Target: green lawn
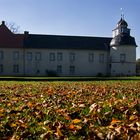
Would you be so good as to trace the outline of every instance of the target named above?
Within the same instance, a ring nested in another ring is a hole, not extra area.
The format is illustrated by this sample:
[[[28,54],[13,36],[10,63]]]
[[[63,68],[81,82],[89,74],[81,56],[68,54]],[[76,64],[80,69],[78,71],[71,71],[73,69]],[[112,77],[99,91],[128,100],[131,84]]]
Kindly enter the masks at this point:
[[[7,80],[8,82],[8,80],[12,81],[10,80],[19,81],[92,81],[107,80],[140,80],[140,76],[123,77],[43,77],[45,76],[41,77],[24,77],[20,76],[22,77],[18,76],[20,77],[6,76],[2,76],[1,75],[0,80]]]
[[[0,138],[3,139],[42,139],[53,139],[79,140],[88,139],[106,139],[104,138],[113,139],[127,139],[131,138],[136,139],[140,139],[140,80],[135,77],[129,80],[124,79],[114,80],[109,80],[101,81],[101,79],[98,81],[54,81],[47,82],[43,81],[4,81],[0,81]]]

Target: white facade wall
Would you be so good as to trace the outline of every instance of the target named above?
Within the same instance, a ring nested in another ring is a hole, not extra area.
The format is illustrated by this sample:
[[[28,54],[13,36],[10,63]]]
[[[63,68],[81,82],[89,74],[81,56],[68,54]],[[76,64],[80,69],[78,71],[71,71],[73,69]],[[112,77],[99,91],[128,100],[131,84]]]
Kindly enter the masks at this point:
[[[20,48],[21,49],[17,48],[0,48],[0,75],[4,75],[9,76],[10,74],[10,76],[14,75],[15,76],[19,76],[24,74],[23,57],[23,50]]]
[[[87,50],[83,50],[57,49],[26,49],[25,52],[25,74],[28,76],[47,76],[46,70],[47,71],[51,71],[55,72],[58,76],[95,76],[99,74],[106,75],[108,66],[107,67],[108,61],[108,53],[105,51]],[[31,61],[27,60],[27,54],[30,52],[32,52],[32,59]],[[35,60],[36,54],[36,53],[40,53],[41,55],[41,60]],[[50,56],[51,52],[55,57],[54,61],[52,61],[50,60]],[[93,61],[90,61],[89,58],[89,54],[93,54],[94,56]],[[62,60],[58,60],[58,58],[57,58],[59,53],[63,54],[62,55]],[[62,68],[62,72],[57,72],[57,67],[58,67],[61,66]],[[75,55],[74,58],[75,56],[74,60],[71,60],[70,57],[71,54]],[[70,71],[70,67],[74,67],[74,72],[71,73]],[[100,59],[101,55],[104,57],[102,63]]]
[[[126,46],[122,45],[124,46],[117,46],[113,47],[110,49],[111,65],[111,75],[114,76],[124,76],[122,75],[126,76],[129,75],[127,76],[131,75],[129,76],[134,75],[136,75],[136,46],[130,46],[124,45]],[[122,60],[121,59],[121,55],[124,55],[124,61]]]
[[[136,75],[136,47],[134,46],[118,46],[116,48],[114,47],[113,46],[110,50],[110,55],[108,51],[91,50],[59,49],[33,49],[11,48],[0,48],[0,55],[3,53],[2,59],[1,56],[0,57],[0,75],[13,76],[51,76],[49,72],[47,71],[55,73],[58,76],[96,76],[101,74],[102,75],[108,75],[110,72],[112,76],[135,75]],[[125,61],[123,62],[120,61],[120,56],[121,54],[125,54]],[[50,59],[50,54],[54,54],[54,59],[52,62]],[[62,60],[57,56],[61,54],[62,54]],[[71,60],[71,54],[75,56],[73,56],[73,60]],[[92,56],[89,60],[89,55],[93,55],[93,59]],[[17,54],[15,57],[15,52],[18,53],[18,57]],[[111,64],[110,62],[109,55],[111,58]]]

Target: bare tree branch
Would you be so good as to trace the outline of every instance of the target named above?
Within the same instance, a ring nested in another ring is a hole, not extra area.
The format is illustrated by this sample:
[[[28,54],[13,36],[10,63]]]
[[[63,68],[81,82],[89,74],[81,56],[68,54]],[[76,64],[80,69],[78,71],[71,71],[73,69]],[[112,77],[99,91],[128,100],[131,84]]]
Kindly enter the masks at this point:
[[[11,23],[6,22],[6,26],[12,31],[10,32],[16,33],[20,33],[20,26],[17,25],[13,22],[9,22]]]

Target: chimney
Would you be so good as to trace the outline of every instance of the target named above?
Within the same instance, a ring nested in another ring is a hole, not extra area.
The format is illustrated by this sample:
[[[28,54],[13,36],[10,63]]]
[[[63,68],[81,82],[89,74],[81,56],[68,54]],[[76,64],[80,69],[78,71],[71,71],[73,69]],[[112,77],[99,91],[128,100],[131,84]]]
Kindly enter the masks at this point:
[[[28,31],[24,31],[24,34],[27,35],[30,33]]]
[[[28,31],[24,31],[24,37],[27,38],[29,34],[29,32]]]
[[[2,21],[2,25],[5,25],[5,21]]]

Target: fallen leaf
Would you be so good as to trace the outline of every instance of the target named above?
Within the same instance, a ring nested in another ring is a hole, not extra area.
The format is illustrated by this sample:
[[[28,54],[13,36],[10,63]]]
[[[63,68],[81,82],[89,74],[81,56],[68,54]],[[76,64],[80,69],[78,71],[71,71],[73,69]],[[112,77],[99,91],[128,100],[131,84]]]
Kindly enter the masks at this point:
[[[76,124],[81,122],[81,120],[79,119],[75,119],[71,121],[73,122],[72,123]]]
[[[95,103],[91,105],[89,109],[90,109],[89,113],[91,113],[97,106],[97,104]]]
[[[57,128],[57,134],[59,137],[63,136],[63,135],[59,128]]]
[[[69,129],[74,130],[75,128],[76,127],[72,124],[70,124],[69,127]]]
[[[31,108],[33,107],[33,104],[30,102],[28,102],[27,105],[30,109]]]
[[[111,124],[113,124],[121,122],[122,121],[114,118],[113,118],[111,122]]]
[[[131,115],[129,119],[131,121],[132,121],[137,119],[137,116],[133,115]]]

